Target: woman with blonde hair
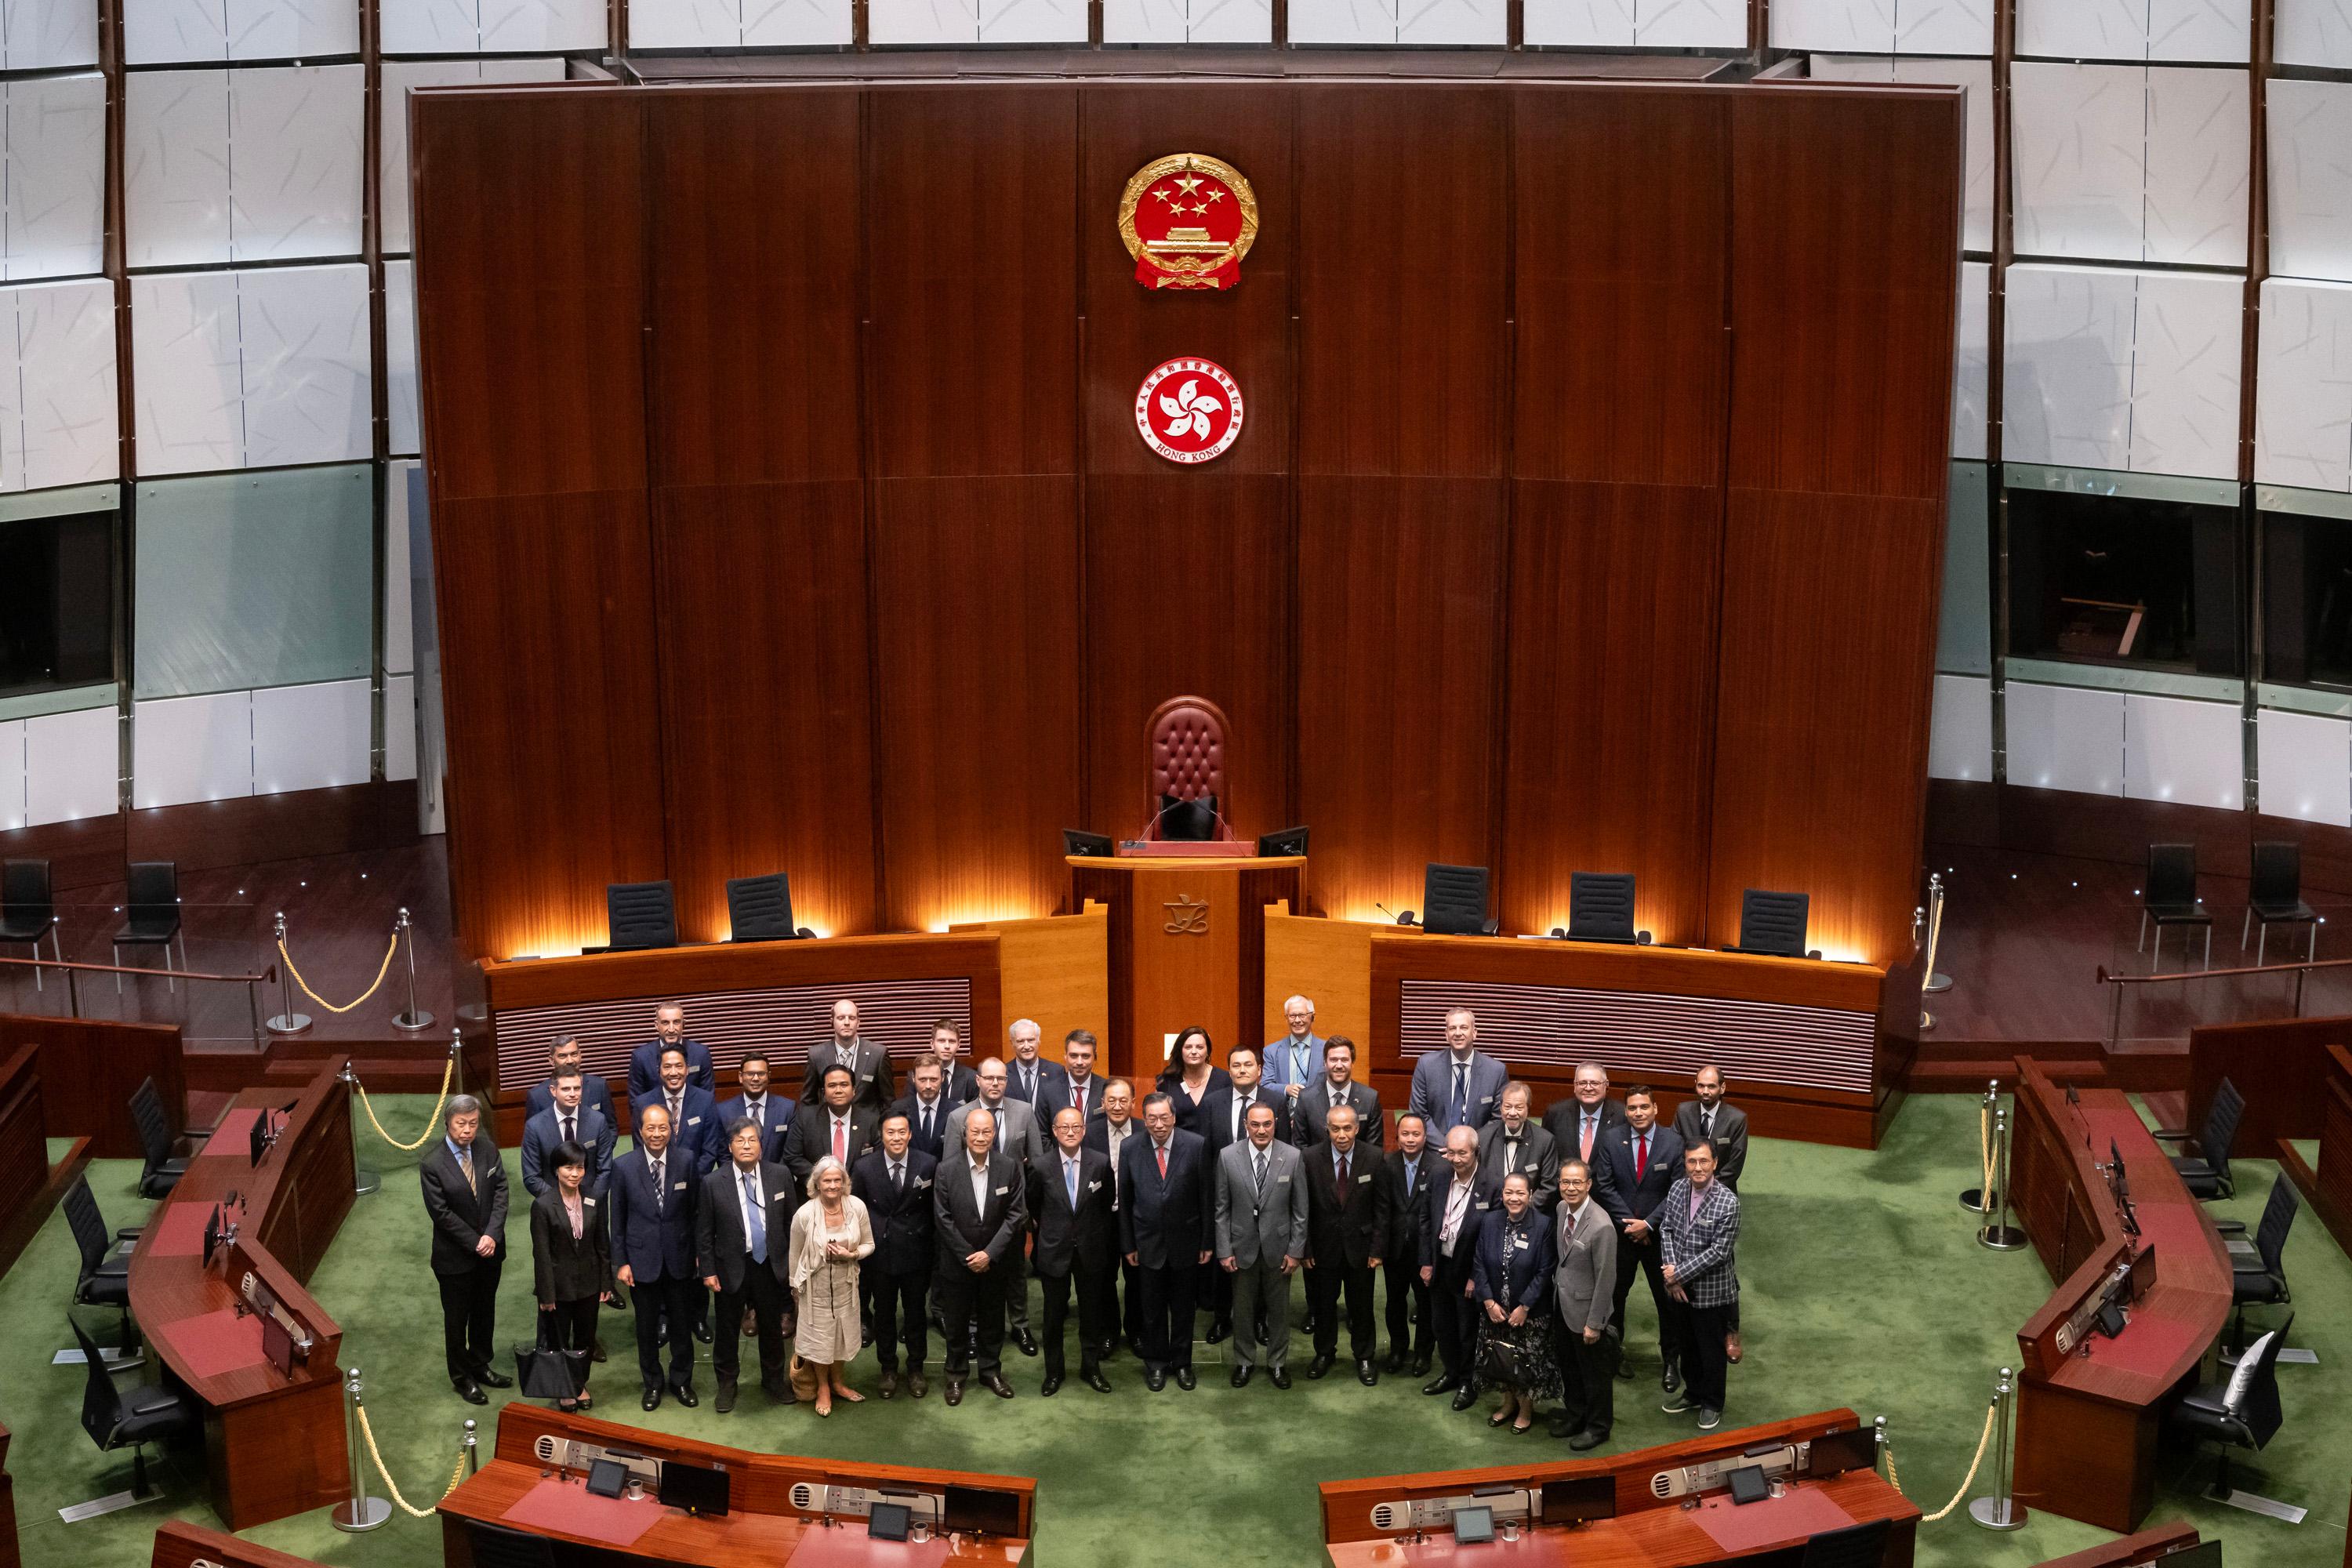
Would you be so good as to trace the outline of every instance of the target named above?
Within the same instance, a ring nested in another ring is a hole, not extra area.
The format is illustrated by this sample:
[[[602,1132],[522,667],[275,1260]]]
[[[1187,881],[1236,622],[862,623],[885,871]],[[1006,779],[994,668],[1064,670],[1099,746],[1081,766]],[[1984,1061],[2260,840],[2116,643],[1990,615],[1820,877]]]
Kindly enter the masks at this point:
[[[864,1396],[847,1386],[844,1370],[862,1346],[859,1299],[860,1262],[876,1249],[866,1205],[850,1193],[848,1173],[840,1161],[828,1154],[814,1163],[807,1183],[808,1200],[795,1214],[791,1232],[791,1281],[797,1298],[794,1352],[814,1378],[814,1414],[829,1418],[835,1398],[862,1404]]]

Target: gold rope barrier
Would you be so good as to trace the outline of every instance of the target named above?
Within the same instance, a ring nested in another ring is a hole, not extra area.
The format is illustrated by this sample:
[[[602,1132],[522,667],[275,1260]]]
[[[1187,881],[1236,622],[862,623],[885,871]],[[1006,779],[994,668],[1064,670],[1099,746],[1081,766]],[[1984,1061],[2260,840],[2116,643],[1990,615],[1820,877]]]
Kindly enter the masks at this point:
[[[1943,1509],[1923,1517],[1922,1522],[1930,1523],[1939,1521],[1953,1512],[1967,1496],[1992,1439],[2000,1402],[1996,1398],[1989,1407],[1982,1434],[1966,1475],[1953,1498]],[[1883,1445],[1887,1465],[1887,1480],[1898,1492],[1902,1491],[1891,1442]]]
[[[360,1426],[371,1458],[392,1501],[409,1516],[417,1519],[435,1518],[435,1509],[420,1510],[409,1504],[400,1491],[383,1460],[364,1405],[355,1405]],[[445,1497],[456,1489],[464,1479],[465,1455],[461,1449],[452,1475],[441,1496]]]
[[[351,1004],[340,1006],[327,1001],[310,987],[294,964],[282,936],[278,941],[278,949],[289,974],[310,999],[328,1012],[339,1015],[349,1013],[368,1001],[381,986],[388,972],[390,963],[398,948],[399,935],[394,931],[378,973],[366,991]]]
[[[375,1131],[391,1146],[404,1152],[412,1152],[425,1146],[434,1135],[434,1129],[440,1125],[441,1111],[448,1098],[457,1059],[454,1052],[445,1062],[445,1069],[435,1108],[429,1116],[426,1130],[413,1142],[403,1142],[394,1137],[383,1126],[373,1111],[372,1102],[362,1084],[353,1075],[352,1081],[362,1108]]]
[[[1980,1157],[1981,1172],[1979,1194],[1987,1206],[1985,1212],[1990,1212],[1990,1201],[1993,1189],[1993,1159],[1991,1131],[1991,1107],[1988,1104],[1980,1104]]]

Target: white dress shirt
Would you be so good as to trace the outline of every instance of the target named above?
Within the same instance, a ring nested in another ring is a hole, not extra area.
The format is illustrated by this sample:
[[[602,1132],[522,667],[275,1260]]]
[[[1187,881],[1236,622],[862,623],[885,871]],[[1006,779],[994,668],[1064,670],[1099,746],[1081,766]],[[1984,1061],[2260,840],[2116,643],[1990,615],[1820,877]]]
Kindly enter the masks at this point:
[[[737,1203],[744,1241],[743,1246],[747,1257],[751,1251],[751,1218],[746,1205],[745,1176],[750,1176],[751,1193],[755,1195],[761,1210],[761,1217],[763,1226],[766,1220],[765,1208],[770,1194],[766,1194],[757,1163],[748,1172],[731,1161],[729,1164],[730,1183]]]

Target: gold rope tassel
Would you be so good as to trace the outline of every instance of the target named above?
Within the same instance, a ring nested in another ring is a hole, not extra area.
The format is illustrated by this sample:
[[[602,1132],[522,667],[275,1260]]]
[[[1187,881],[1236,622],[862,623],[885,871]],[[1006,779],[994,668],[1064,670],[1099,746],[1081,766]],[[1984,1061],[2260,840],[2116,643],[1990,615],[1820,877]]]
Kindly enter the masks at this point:
[[[282,936],[278,942],[278,949],[289,974],[310,999],[330,1013],[341,1015],[352,1012],[369,1000],[382,985],[389,970],[389,966],[397,951],[399,937],[396,931],[389,942],[386,954],[376,976],[365,992],[351,1004],[340,1006],[326,1000],[310,988],[294,964]]]
[[[436,1104],[429,1116],[426,1130],[414,1142],[403,1142],[393,1136],[377,1118],[364,1086],[353,1079],[362,1106],[374,1130],[389,1145],[404,1152],[412,1152],[423,1147],[434,1135],[434,1129],[441,1125],[440,1116],[449,1096],[456,1062],[454,1054],[445,1061],[445,1069]]]
[[[1967,1473],[1954,1497],[1939,1511],[1923,1516],[1922,1522],[1930,1523],[1939,1521],[1953,1512],[1968,1495],[1993,1436],[1999,1405],[1997,1397],[1989,1407],[1980,1439]],[[1887,1466],[1887,1480],[1899,1493],[1902,1489],[1891,1443],[1883,1446]]]
[[[411,1518],[433,1519],[436,1510],[432,1509],[420,1510],[409,1504],[401,1493],[383,1460],[364,1405],[356,1405],[360,1426],[371,1458],[391,1500]],[[445,1497],[456,1489],[464,1479],[465,1457],[461,1449],[452,1476],[440,1497]]]

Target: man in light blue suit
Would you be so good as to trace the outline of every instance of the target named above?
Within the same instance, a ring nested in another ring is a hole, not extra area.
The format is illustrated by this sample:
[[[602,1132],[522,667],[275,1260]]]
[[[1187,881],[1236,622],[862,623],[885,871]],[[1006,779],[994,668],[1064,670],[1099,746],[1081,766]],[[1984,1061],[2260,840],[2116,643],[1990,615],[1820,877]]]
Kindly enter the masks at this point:
[[[1509,1077],[1504,1065],[1476,1050],[1476,1021],[1470,1008],[1457,1007],[1447,1014],[1445,1021],[1447,1050],[1424,1053],[1413,1069],[1408,1112],[1424,1117],[1432,1140],[1441,1139],[1456,1125],[1479,1130],[1498,1113],[1501,1095]]]
[[[1304,995],[1292,995],[1283,1004],[1288,1034],[1268,1043],[1262,1054],[1262,1088],[1285,1093],[1294,1105],[1301,1089],[1323,1076],[1325,1039],[1314,1033],[1315,1004]]]

